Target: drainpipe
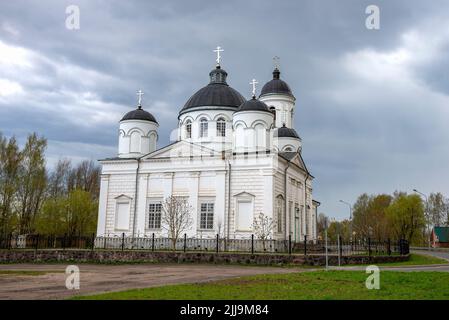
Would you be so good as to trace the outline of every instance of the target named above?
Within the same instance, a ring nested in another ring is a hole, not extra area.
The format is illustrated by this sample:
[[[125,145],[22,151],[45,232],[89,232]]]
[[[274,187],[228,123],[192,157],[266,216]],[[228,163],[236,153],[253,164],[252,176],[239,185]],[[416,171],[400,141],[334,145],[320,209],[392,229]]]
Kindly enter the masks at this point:
[[[304,181],[304,212],[305,214],[304,219],[304,223],[307,224],[307,180],[309,179],[310,175],[307,171],[306,173],[306,177]],[[304,231],[304,232],[303,236],[307,234],[307,226],[305,226]],[[302,228],[304,227],[302,226],[301,226]]]
[[[317,240],[317,222],[318,210],[319,205],[320,207],[320,202],[319,204],[318,202],[315,210],[315,229],[314,227],[315,233],[315,240]]]
[[[230,221],[231,203],[231,164],[229,160],[228,162],[228,203],[227,222],[227,238],[229,241],[230,237]]]
[[[134,210],[133,223],[132,234],[132,238],[136,237],[135,236],[135,231],[137,219],[137,208],[138,190],[138,178],[140,166],[140,162],[141,158],[138,158],[136,159],[137,163],[136,173],[135,186],[135,191]]]
[[[284,175],[284,197],[285,195],[284,204],[284,236],[286,241],[287,239],[287,171],[290,165],[290,161],[287,162],[287,167],[285,168]]]

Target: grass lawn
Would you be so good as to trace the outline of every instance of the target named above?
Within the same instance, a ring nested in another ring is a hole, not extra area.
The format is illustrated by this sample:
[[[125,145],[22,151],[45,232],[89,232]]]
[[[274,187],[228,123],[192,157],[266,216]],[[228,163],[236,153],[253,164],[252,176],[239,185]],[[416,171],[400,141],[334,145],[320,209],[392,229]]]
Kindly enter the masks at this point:
[[[381,266],[398,266],[417,265],[421,265],[442,264],[447,264],[449,263],[447,260],[440,258],[422,254],[416,254],[412,253],[411,255],[410,253],[410,259],[407,261],[402,262],[390,263],[378,264]]]
[[[343,299],[449,299],[449,273],[437,272],[405,272],[383,271],[380,275],[380,290],[368,290],[365,286],[365,282],[368,275],[362,271],[317,271],[288,274],[251,276],[199,284],[171,285],[167,286],[133,290],[80,297],[74,299],[191,299],[196,300],[221,299],[241,299],[245,300],[262,299],[274,300],[279,299]]]
[[[447,260],[440,258],[427,255],[424,255],[412,253],[408,261],[399,262],[383,263],[372,263],[378,266],[390,267],[399,266],[404,266],[423,265],[444,264],[449,264]],[[356,265],[359,266],[367,266],[365,265]],[[350,266],[356,266],[354,265],[347,265]]]

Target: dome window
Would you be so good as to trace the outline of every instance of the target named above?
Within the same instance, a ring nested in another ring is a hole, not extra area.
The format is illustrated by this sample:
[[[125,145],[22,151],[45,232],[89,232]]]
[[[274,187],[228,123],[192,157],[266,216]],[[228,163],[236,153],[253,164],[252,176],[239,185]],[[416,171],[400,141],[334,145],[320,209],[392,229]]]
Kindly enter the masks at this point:
[[[216,128],[217,132],[217,136],[221,137],[225,137],[226,135],[226,123],[224,118],[219,118],[217,121]]]
[[[192,125],[190,120],[188,120],[186,124],[186,138],[191,138],[191,133]]]
[[[203,118],[200,121],[200,137],[207,137],[208,135],[208,123],[207,119]]]

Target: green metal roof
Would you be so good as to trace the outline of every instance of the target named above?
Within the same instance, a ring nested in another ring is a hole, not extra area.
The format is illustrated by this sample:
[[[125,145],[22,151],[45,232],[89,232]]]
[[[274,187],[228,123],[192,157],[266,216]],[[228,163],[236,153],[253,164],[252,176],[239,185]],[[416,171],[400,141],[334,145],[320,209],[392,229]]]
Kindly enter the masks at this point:
[[[449,227],[434,227],[434,232],[437,237],[439,242],[449,242]]]

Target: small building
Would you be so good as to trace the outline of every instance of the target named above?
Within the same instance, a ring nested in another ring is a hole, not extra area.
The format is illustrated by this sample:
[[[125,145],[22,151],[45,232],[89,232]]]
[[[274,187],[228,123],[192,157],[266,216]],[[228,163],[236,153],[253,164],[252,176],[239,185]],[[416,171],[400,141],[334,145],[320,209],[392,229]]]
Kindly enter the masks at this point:
[[[434,227],[432,231],[431,237],[432,247],[436,248],[440,247],[445,248],[449,248],[449,227]]]

